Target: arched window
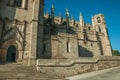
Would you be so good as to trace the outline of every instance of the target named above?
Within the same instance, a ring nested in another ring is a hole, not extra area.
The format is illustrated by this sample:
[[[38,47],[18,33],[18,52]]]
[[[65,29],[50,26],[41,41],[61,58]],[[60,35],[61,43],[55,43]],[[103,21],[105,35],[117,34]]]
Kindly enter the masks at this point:
[[[97,22],[100,23],[101,23],[101,18],[99,17],[97,17]]]

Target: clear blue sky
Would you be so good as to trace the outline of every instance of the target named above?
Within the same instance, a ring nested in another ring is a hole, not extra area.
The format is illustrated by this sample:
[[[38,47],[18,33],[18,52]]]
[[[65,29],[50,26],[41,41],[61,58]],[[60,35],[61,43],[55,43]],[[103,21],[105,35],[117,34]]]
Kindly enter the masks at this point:
[[[79,14],[81,11],[84,18],[85,22],[90,23],[91,23],[91,19],[92,15],[99,14],[97,13],[102,13],[104,14],[107,25],[108,30],[110,38],[111,44],[112,44],[112,48],[120,51],[120,25],[119,27],[120,23],[120,0],[45,0],[45,13],[47,9],[49,12],[50,13],[52,3],[55,7],[55,15],[59,15],[60,12],[64,18],[65,16],[65,9],[68,8],[70,13],[70,17],[73,16],[74,16],[74,17],[77,21],[79,18]]]

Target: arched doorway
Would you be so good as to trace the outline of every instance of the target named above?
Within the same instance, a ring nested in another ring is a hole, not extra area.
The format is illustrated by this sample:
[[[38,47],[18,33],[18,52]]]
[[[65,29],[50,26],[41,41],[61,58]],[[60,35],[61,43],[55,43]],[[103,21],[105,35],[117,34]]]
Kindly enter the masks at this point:
[[[16,60],[16,47],[14,45],[10,45],[12,46],[9,46],[7,52],[6,61],[11,62],[15,62]]]

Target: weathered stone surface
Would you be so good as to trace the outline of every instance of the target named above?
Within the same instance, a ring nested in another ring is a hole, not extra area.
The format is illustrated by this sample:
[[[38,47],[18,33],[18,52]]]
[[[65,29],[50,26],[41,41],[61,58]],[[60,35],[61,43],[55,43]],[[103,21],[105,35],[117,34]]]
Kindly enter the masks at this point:
[[[0,80],[66,80],[59,77],[55,77],[57,76],[52,75],[49,73],[44,73],[40,72],[42,73],[36,71],[35,67],[26,66],[24,65],[13,63],[8,63],[4,64],[0,64]]]
[[[42,59],[44,60],[41,59],[37,61],[37,70],[41,72],[50,73],[56,75],[56,76],[65,77],[71,76],[79,74],[88,72],[92,71],[101,70],[113,67],[120,66],[120,57],[102,57],[100,58],[90,58],[76,59],[72,60],[74,59],[56,59],[58,60],[54,59],[50,60],[46,59],[47,60]]]
[[[15,61],[18,62],[20,62],[19,61],[24,63],[28,62],[32,64],[33,65],[35,65],[35,62],[38,55],[37,50],[37,48],[43,49],[41,48],[42,44],[40,42],[38,45],[39,39],[42,43],[43,26],[41,26],[43,21],[43,14],[44,2],[41,1],[43,0],[31,0],[25,1],[27,0],[22,1],[21,6],[18,6],[14,4],[10,3],[8,3],[12,1],[13,0],[2,0],[0,6],[1,6],[0,9],[0,55],[2,55],[0,59],[0,61],[6,61],[7,53],[8,48],[12,45],[16,47],[17,50],[16,51]],[[40,28],[38,30],[38,27],[42,27]],[[39,45],[40,47],[37,46]],[[41,11],[40,9],[41,7]],[[14,0],[13,1],[14,3]]]

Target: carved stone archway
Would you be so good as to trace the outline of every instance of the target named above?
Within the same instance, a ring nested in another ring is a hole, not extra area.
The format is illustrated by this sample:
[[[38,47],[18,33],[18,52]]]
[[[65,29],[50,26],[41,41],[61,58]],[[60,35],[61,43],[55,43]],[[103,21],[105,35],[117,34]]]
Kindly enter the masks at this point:
[[[0,60],[4,62],[6,62],[7,58],[6,60],[8,48],[12,45],[16,48],[16,56],[15,61],[17,62],[22,60],[22,47],[20,43],[14,39],[11,39],[7,41],[3,43],[3,44],[0,50],[0,54],[1,58]]]
[[[17,59],[16,58],[17,50],[16,52],[16,47],[14,45],[10,45],[7,51],[6,61],[9,62],[16,62]]]

